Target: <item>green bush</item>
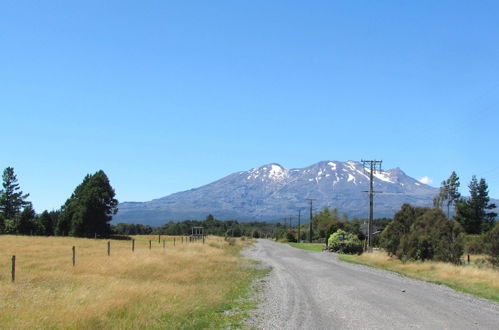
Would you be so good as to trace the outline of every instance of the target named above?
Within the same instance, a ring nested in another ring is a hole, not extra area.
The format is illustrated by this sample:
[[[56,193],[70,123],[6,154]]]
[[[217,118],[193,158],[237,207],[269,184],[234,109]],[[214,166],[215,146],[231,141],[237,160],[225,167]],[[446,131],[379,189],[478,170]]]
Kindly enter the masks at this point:
[[[465,253],[470,254],[487,254],[486,247],[484,244],[484,236],[482,235],[470,234],[471,235],[466,235],[464,239],[464,249]]]
[[[297,242],[297,230],[293,229],[290,229],[286,234],[286,238],[288,242]]]
[[[440,209],[434,209],[418,207],[413,207],[405,203],[401,209],[395,216],[393,222],[388,225],[382,233],[380,238],[381,246],[387,250],[390,254],[395,255],[402,260],[432,260],[448,262],[458,264],[463,253],[463,231],[461,225],[453,220],[449,220]]]
[[[361,254],[363,251],[362,243],[355,234],[348,233],[341,229],[338,229],[335,233],[331,234],[328,240],[328,246],[331,251],[349,254]]]
[[[498,266],[499,266],[499,223],[496,223],[495,225],[490,231],[485,234],[483,240],[486,253],[490,256],[490,260],[493,265]]]

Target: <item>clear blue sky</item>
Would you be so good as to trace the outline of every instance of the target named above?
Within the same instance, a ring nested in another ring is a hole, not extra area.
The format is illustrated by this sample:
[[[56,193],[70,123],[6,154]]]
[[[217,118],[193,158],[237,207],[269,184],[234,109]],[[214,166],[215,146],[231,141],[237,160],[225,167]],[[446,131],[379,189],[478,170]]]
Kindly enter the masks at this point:
[[[322,160],[383,159],[385,168],[399,167],[415,178],[430,177],[435,187],[454,170],[460,175],[464,194],[473,173],[487,179],[492,197],[499,197],[499,130],[499,1],[127,1],[86,1],[1,1],[0,6],[0,109],[1,169],[13,165],[22,188],[30,197],[37,211],[60,208],[86,174],[102,169],[107,173],[120,201],[144,201],[206,184],[231,173],[274,162],[289,168],[303,167]]]

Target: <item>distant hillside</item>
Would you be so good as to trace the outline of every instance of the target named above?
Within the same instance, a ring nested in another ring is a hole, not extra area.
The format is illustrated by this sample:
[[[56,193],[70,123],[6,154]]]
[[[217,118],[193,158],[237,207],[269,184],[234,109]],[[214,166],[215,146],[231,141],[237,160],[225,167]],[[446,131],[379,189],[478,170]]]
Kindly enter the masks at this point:
[[[177,193],[147,202],[127,202],[119,204],[119,211],[112,222],[142,223],[152,225],[161,225],[170,220],[203,219],[210,213],[218,219],[236,219],[241,221],[258,220],[277,220],[287,216],[296,215],[298,209],[303,209],[304,218],[306,219],[307,198],[314,198],[314,209],[319,210],[325,207],[338,208],[341,213],[346,213],[350,216],[367,217],[368,194],[363,191],[369,190],[369,172],[358,162],[323,161],[304,168],[294,169],[287,169],[278,164],[269,164],[246,171],[234,173],[214,182],[201,187]],[[424,184],[405,174],[399,167],[375,174],[375,190],[383,192],[375,197],[375,217],[392,216],[404,202],[419,206],[432,206],[432,199],[437,194],[438,189]]]

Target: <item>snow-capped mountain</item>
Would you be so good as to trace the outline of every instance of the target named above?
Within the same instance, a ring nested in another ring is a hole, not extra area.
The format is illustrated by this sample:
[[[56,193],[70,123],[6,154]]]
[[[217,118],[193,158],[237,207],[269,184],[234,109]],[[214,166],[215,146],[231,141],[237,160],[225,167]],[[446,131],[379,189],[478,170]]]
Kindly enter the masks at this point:
[[[292,215],[296,215],[298,209],[306,210],[308,207],[306,198],[314,199],[314,210],[320,210],[325,207],[338,208],[340,213],[346,213],[351,216],[367,217],[369,199],[366,192],[369,188],[369,169],[365,169],[361,163],[353,161],[342,162],[338,161],[323,161],[304,168],[294,169],[287,169],[278,164],[270,164],[233,174],[201,187],[177,193],[147,202],[127,202],[119,204],[119,211],[113,222],[143,223],[153,225],[161,225],[170,220],[203,219],[210,213],[218,219],[259,220],[275,220]],[[437,194],[438,189],[424,184],[408,176],[399,167],[374,174],[374,189],[381,192],[375,196],[375,217],[392,216],[404,202],[419,206],[431,206],[433,197]]]

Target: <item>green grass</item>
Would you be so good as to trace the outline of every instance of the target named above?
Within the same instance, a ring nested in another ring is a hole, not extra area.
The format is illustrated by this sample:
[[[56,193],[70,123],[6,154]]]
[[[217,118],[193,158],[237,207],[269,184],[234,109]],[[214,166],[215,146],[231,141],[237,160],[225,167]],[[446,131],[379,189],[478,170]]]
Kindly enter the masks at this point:
[[[403,263],[398,259],[388,257],[385,253],[378,252],[376,253],[368,253],[361,255],[340,255],[339,259],[347,262],[379,268],[394,272],[408,277],[433,283],[447,286],[455,290],[471,294],[494,301],[499,302],[499,271],[491,267],[486,267],[474,265],[455,265],[447,263],[427,261],[423,262],[407,262]]]
[[[211,329],[225,329],[242,328],[245,320],[250,316],[249,312],[257,308],[257,302],[253,299],[251,290],[253,281],[257,278],[265,276],[271,271],[267,269],[250,269],[244,278],[238,279],[234,288],[226,297],[226,301],[219,308],[208,313],[198,313],[197,319],[201,321],[195,328],[202,329],[210,328]]]
[[[288,244],[293,247],[306,250],[313,251],[321,252],[325,246],[324,244],[320,243],[300,243],[286,242],[286,244]]]

